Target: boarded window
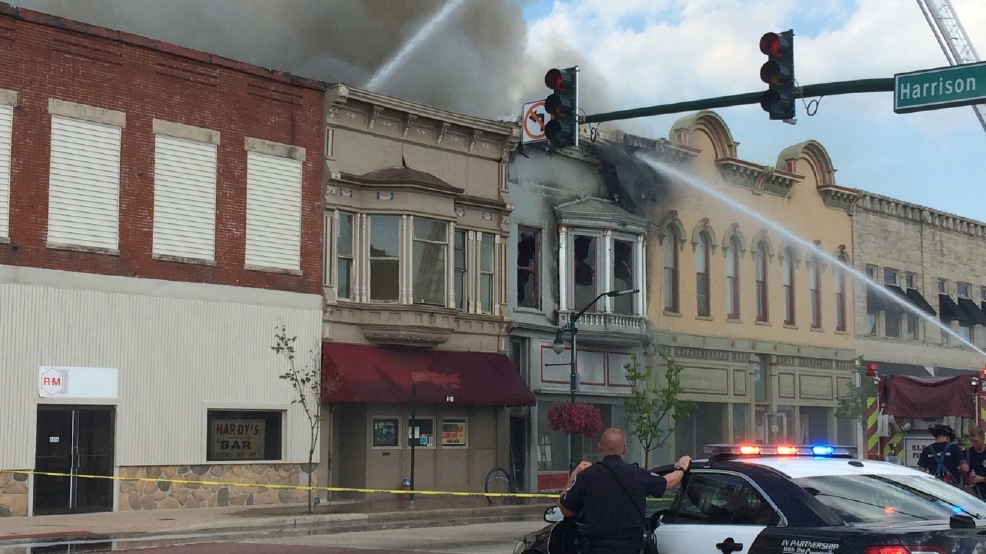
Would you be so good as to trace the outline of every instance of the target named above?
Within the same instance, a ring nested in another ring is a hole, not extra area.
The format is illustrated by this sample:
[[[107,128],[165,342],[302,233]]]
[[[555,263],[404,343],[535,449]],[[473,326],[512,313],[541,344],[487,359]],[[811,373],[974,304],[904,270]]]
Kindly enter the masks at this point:
[[[444,222],[420,217],[415,217],[413,221],[413,242],[412,273],[414,277],[413,286],[413,302],[417,304],[426,304],[444,306],[446,302],[445,298],[447,269],[446,260],[448,248],[447,230],[448,224]]]
[[[517,254],[517,302],[518,306],[540,309],[539,265],[540,231],[535,229],[520,227],[518,231]]]
[[[0,237],[9,237],[9,207],[11,150],[12,134],[12,123],[13,107],[4,105],[0,109]]]
[[[246,265],[300,271],[301,218],[302,161],[248,151],[247,183],[246,246]]]
[[[215,260],[216,180],[217,145],[209,143],[176,138],[158,134],[155,138],[155,166],[153,228],[153,254],[207,260]]]
[[[117,250],[119,243],[119,201],[121,128],[52,115],[47,242]]]
[[[613,290],[620,291],[633,290],[635,286],[634,279],[634,243],[628,241],[614,240],[613,247]],[[613,312],[620,314],[632,315],[634,311],[634,304],[635,296],[630,294],[613,297]]]
[[[370,268],[370,301],[397,301],[399,297],[400,275],[400,257],[399,238],[400,218],[396,216],[370,216],[370,250],[369,254]]]

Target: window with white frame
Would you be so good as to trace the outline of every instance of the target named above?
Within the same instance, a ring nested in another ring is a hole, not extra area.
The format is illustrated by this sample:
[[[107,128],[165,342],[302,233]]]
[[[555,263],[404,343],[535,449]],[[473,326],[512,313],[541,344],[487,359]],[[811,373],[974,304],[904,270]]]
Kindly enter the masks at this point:
[[[153,237],[152,253],[156,256],[166,256],[211,261],[215,259],[216,182],[217,166],[217,144],[175,137],[162,134],[155,134]]]
[[[446,222],[420,217],[413,217],[412,282],[413,303],[444,306],[446,302],[447,257],[448,245],[448,226]]]
[[[486,314],[493,313],[494,293],[494,245],[495,243],[493,234],[482,233],[480,243],[480,265],[479,269],[480,287],[480,295],[479,312]]]
[[[573,309],[580,310],[594,300],[598,294],[597,272],[598,262],[597,243],[598,237],[592,236],[575,234],[573,238],[573,250],[572,269],[574,297]],[[588,311],[595,311],[599,306],[594,306]]]
[[[51,115],[51,138],[47,243],[60,244],[115,250],[119,248],[119,210],[121,127],[60,116]]]
[[[354,242],[355,214],[344,212],[339,212],[336,237],[336,246],[337,298],[351,300],[353,296],[354,268]]]
[[[898,271],[894,269],[885,268],[883,271],[884,279],[884,285],[889,285],[898,286]]]
[[[905,273],[905,284],[907,289],[915,289],[916,277],[915,273]]]
[[[9,201],[10,189],[11,157],[13,107],[8,105],[0,105],[0,237],[9,237]]]
[[[957,296],[960,298],[971,299],[971,286],[967,283],[957,283]]]
[[[455,308],[464,311],[468,310],[468,302],[467,293],[468,289],[467,248],[467,231],[457,230],[454,234],[454,249],[453,253],[454,275],[454,290]]]
[[[622,291],[635,289],[634,266],[634,243],[626,240],[614,240],[612,253],[613,273],[613,283],[612,290]],[[634,314],[634,305],[635,299],[634,295],[627,294],[613,298],[613,312],[619,314],[630,315]]]
[[[400,298],[400,269],[401,265],[400,250],[400,229],[401,217],[392,215],[374,215],[369,217],[369,297],[370,301],[391,302],[397,302]]]
[[[643,289],[641,269],[643,244],[639,236],[625,232],[605,233],[590,228],[563,235],[562,248],[567,252],[562,256],[568,258],[566,263],[570,269],[568,275],[562,275],[567,292],[563,304],[567,310],[578,311],[590,305],[588,312],[613,313],[624,315],[643,315],[638,293],[602,298],[592,304],[599,295],[611,291],[638,291]]]
[[[253,151],[247,151],[247,200],[245,264],[252,267],[282,269],[292,271],[300,271],[302,172],[302,161],[290,158]]]

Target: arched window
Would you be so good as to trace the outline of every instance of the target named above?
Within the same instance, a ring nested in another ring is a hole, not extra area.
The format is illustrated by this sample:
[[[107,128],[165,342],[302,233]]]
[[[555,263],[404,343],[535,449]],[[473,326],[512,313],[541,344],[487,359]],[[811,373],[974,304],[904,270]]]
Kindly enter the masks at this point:
[[[835,290],[836,300],[835,304],[836,310],[836,331],[846,331],[846,298],[845,275],[844,271],[840,268],[836,268],[834,272],[835,278]],[[839,262],[848,263],[844,256],[839,256]]]
[[[754,255],[756,290],[757,314],[757,321],[765,322],[769,321],[768,303],[767,274],[767,266],[768,254],[767,245],[761,241],[756,246],[754,250]]]
[[[785,325],[796,325],[795,302],[795,274],[794,267],[795,263],[794,256],[794,252],[789,248],[785,250],[785,254],[782,266],[782,272],[785,313]]]
[[[678,246],[679,238],[676,231],[672,226],[667,226],[663,241],[663,247],[664,269],[663,276],[664,298],[664,310],[672,312],[679,312],[678,291]]]
[[[809,281],[811,312],[811,327],[816,329],[821,328],[821,314],[820,310],[821,302],[820,284],[821,276],[820,263],[817,258],[813,258],[809,270]]]
[[[740,246],[738,237],[734,236],[729,239],[729,247],[726,253],[726,274],[727,288],[726,293],[728,318],[733,319],[740,319],[739,266],[739,250]]]
[[[703,231],[699,234],[699,238],[696,248],[696,272],[697,316],[710,316],[710,301],[709,268],[710,263],[709,254],[709,241],[707,233]]]

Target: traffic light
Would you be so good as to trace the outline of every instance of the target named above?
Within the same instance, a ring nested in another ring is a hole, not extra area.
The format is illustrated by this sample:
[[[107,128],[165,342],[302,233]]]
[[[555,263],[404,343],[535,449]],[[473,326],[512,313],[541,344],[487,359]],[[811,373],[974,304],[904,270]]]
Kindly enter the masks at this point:
[[[552,117],[545,127],[545,135],[548,141],[555,147],[578,146],[578,103],[577,80],[578,66],[565,69],[550,69],[545,76],[545,85],[554,91],[544,102],[545,111]]]
[[[770,114],[770,120],[791,120],[795,118],[795,108],[794,83],[795,79],[793,45],[793,29],[780,33],[769,32],[763,35],[760,40],[760,49],[762,53],[768,56],[768,61],[763,64],[760,71],[760,77],[763,82],[769,85],[769,90],[765,91],[761,97],[761,107]]]

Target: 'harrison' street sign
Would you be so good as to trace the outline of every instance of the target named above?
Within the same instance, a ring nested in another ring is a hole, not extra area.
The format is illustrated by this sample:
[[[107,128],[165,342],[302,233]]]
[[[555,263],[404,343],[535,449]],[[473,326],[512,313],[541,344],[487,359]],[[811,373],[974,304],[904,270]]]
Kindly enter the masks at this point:
[[[894,112],[905,113],[976,104],[986,102],[986,61],[981,63],[953,66],[900,74],[894,76]]]

